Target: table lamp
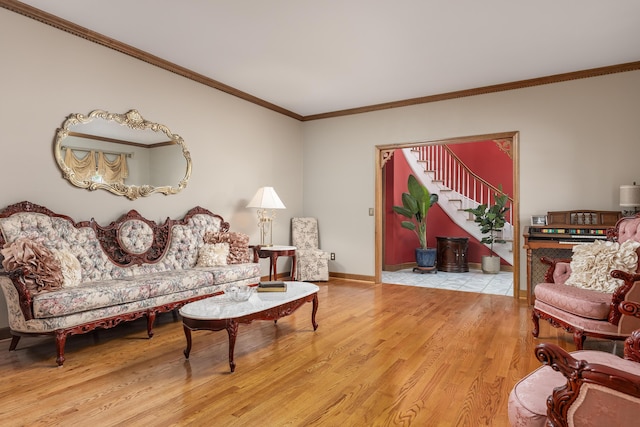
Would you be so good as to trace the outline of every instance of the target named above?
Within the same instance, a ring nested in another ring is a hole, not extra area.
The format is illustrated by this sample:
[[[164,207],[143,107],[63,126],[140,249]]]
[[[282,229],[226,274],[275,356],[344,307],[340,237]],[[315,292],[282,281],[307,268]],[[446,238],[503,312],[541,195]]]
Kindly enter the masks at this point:
[[[623,210],[623,215],[628,216],[636,214],[640,205],[640,186],[634,182],[633,185],[620,185],[620,206],[627,208],[634,208],[627,210]]]
[[[285,209],[285,206],[278,196],[273,187],[260,187],[256,193],[248,204],[247,208],[258,208],[257,213],[259,222],[257,223],[260,230],[260,246],[273,246],[272,241],[272,224],[275,217],[274,209]],[[270,216],[267,210],[271,209]],[[268,233],[268,243],[266,239]]]

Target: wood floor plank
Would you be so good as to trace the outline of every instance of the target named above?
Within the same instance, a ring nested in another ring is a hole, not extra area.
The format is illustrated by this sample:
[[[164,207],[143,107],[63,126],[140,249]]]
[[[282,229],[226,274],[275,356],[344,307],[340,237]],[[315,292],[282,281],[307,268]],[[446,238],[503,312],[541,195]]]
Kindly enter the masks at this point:
[[[236,372],[229,374],[226,332],[194,331],[193,346],[189,361],[182,354],[186,344],[181,323],[168,314],[159,316],[154,338],[147,339],[144,319],[109,330],[68,338],[65,365],[58,369],[55,364],[55,347],[52,338],[23,338],[14,352],[7,352],[8,340],[0,353],[0,417],[3,426],[89,425],[93,427],[131,425],[168,426],[335,426],[507,426],[507,395],[517,381],[539,365],[532,352],[539,341],[552,342],[573,351],[572,337],[541,322],[540,341],[531,337],[530,311],[526,304],[508,297],[335,279],[319,285],[318,331],[312,331],[310,303],[277,322],[258,322],[240,326],[235,352]]]

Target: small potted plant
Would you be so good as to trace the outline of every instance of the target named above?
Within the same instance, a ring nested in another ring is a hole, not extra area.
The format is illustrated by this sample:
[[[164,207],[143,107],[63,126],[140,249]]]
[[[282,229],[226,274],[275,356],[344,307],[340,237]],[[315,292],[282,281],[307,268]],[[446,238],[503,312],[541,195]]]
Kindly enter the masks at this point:
[[[431,206],[438,201],[438,194],[430,194],[428,190],[412,173],[408,178],[408,192],[402,193],[402,206],[392,206],[394,212],[406,218],[401,224],[403,228],[411,230],[415,233],[419,241],[419,247],[415,249],[416,262],[420,268],[434,268],[436,259],[436,248],[427,248],[427,214]]]
[[[506,205],[508,201],[508,196],[502,192],[502,187],[500,184],[499,189],[499,193],[494,194],[494,204],[490,206],[487,204],[481,204],[475,208],[464,209],[475,216],[474,222],[478,224],[480,228],[480,232],[486,236],[481,239],[481,243],[490,245],[491,254],[482,256],[482,271],[485,273],[497,274],[500,270],[500,257],[494,255],[493,248],[493,243],[505,243],[505,241],[497,236],[497,232],[503,229],[506,222],[505,214],[509,209]]]

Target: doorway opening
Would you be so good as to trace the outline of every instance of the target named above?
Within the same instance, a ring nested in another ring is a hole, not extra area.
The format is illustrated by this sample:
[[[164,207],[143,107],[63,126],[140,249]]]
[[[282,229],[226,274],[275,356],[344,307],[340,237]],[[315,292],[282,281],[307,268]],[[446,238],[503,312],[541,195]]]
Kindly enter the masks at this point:
[[[519,145],[518,132],[505,132],[493,134],[477,135],[440,140],[393,144],[376,146],[375,167],[375,208],[376,212],[375,221],[375,282],[379,284],[382,280],[383,259],[385,244],[385,224],[386,216],[391,213],[386,211],[385,204],[386,195],[385,182],[385,165],[392,157],[395,151],[404,148],[414,148],[433,145],[448,145],[493,140],[510,150],[513,164],[512,173],[513,202],[512,206],[513,222],[513,297],[520,298],[520,274],[519,267],[520,241],[519,232],[520,228],[519,221]]]

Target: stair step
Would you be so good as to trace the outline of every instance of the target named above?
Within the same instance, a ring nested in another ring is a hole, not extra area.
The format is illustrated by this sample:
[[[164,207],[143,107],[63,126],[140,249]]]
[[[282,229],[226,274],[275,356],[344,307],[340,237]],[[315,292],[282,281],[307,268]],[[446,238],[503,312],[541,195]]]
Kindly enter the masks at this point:
[[[441,184],[445,182],[442,180],[437,180],[435,179],[431,181],[434,183],[438,183]]]
[[[460,199],[449,199],[450,202],[458,202],[462,203],[462,200]],[[451,191],[450,189],[449,191]]]

